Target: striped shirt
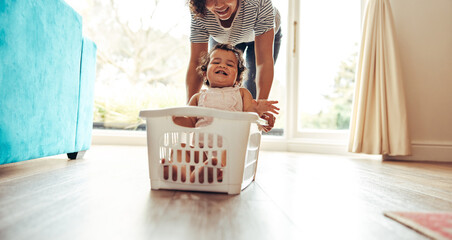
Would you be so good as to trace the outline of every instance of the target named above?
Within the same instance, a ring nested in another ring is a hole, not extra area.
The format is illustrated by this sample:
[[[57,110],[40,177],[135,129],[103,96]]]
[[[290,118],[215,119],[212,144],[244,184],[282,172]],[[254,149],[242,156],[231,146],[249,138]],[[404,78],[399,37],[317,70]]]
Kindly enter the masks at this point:
[[[222,27],[220,21],[216,15],[209,11],[208,10],[205,17],[200,18],[194,17],[194,14],[191,15],[191,30],[190,41],[193,43],[207,43],[210,36],[216,41],[220,43],[228,43],[235,45],[241,43],[254,41],[255,37],[260,35],[274,28],[276,33],[280,26],[280,15],[278,10],[273,7],[271,0],[239,0],[239,3],[237,12],[231,26],[228,28]]]

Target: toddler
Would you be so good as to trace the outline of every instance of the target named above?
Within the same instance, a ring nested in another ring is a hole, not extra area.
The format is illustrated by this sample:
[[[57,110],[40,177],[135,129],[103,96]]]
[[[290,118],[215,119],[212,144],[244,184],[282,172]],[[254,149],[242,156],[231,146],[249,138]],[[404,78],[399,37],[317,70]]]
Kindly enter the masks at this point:
[[[275,105],[278,101],[258,100],[254,100],[250,92],[245,88],[240,87],[242,82],[244,73],[246,69],[244,65],[244,60],[242,56],[242,52],[229,44],[218,44],[213,48],[201,60],[201,64],[197,69],[208,88],[202,90],[191,98],[189,102],[189,106],[199,106],[231,111],[256,112],[260,117],[265,113],[271,113],[278,114],[279,109]],[[185,127],[200,127],[208,125],[212,122],[212,118],[208,117],[189,117],[173,116],[174,123]],[[226,165],[226,151],[221,152],[221,163],[222,168]],[[203,175],[204,168],[202,167],[197,170],[199,174],[199,181],[203,183]],[[195,174],[196,170],[190,170],[190,181],[194,182]],[[212,166],[217,164],[217,156],[212,156]],[[222,173],[220,170],[217,177],[218,181],[222,181]],[[185,181],[185,170],[182,166],[182,181]],[[177,172],[177,167],[173,165],[173,177]],[[207,164],[209,159],[205,155],[202,160]],[[210,183],[213,174],[209,172],[208,177]],[[181,159],[181,153],[178,152],[177,160]],[[163,171],[167,180],[167,169]],[[221,146],[221,138],[217,140]],[[200,140],[200,145],[205,143]],[[186,159],[191,157],[187,154]],[[195,159],[195,163],[200,160]],[[209,145],[211,145],[209,138]]]

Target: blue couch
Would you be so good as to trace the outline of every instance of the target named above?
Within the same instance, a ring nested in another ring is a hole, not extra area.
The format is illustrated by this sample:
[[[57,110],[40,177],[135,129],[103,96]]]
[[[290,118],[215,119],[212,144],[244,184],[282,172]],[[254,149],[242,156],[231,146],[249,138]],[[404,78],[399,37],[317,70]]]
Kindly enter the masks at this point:
[[[96,45],[88,39],[82,36],[82,19],[75,11],[62,0],[0,0],[0,164],[10,163],[49,156],[68,153],[69,158],[79,158],[81,154],[77,154],[89,149],[91,142],[96,54]]]

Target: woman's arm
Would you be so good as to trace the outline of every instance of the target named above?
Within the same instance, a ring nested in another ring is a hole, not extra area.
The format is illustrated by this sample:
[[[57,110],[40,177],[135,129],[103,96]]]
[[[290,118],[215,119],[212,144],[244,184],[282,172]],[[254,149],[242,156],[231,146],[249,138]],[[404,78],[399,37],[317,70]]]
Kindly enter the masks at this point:
[[[190,56],[190,60],[186,76],[186,86],[187,98],[187,102],[191,99],[194,94],[198,93],[202,86],[203,82],[202,83],[202,78],[198,73],[196,69],[199,65],[199,61],[201,56],[207,52],[208,48],[208,43],[191,43],[190,49],[191,51]]]
[[[257,99],[267,99],[269,95],[273,80],[274,72],[273,48],[274,34],[274,29],[272,29],[260,35],[255,37],[255,46],[256,68],[256,75],[257,95]]]

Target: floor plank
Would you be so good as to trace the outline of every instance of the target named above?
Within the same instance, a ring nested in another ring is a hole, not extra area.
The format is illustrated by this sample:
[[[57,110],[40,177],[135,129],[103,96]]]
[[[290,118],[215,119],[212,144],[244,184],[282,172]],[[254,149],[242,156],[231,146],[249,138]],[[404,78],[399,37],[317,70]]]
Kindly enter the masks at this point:
[[[0,166],[0,240],[15,239],[146,239],[150,237],[157,239],[275,239],[426,239],[425,237],[384,216],[384,211],[452,211],[452,164],[407,162],[379,161],[356,157],[278,152],[261,152],[256,181],[238,195],[162,190],[150,191],[146,151],[145,147],[93,146],[81,160],[70,161],[63,155]]]

